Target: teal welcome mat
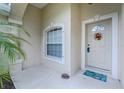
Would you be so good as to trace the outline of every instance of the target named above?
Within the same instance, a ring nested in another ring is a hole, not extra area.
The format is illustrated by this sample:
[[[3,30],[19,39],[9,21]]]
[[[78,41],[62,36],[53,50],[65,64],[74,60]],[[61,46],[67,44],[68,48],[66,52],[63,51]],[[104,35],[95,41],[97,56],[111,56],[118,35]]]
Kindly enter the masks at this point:
[[[106,82],[107,80],[107,76],[102,74],[97,73],[89,70],[86,70],[83,74],[85,75],[93,78],[99,80]]]

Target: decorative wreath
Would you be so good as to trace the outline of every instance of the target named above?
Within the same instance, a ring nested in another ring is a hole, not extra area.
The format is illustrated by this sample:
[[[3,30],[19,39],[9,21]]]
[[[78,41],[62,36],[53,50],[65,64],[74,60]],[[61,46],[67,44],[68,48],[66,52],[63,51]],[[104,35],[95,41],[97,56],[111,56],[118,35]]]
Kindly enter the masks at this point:
[[[100,33],[96,33],[95,36],[95,40],[101,40],[102,38],[102,34]]]

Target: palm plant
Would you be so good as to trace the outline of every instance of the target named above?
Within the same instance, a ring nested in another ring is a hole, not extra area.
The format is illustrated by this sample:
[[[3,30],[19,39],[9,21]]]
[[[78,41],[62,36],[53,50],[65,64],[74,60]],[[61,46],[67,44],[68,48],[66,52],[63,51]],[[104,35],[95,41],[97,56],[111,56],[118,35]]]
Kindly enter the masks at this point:
[[[9,72],[1,74],[0,75],[0,88],[3,88],[4,86],[4,81],[10,82],[11,79],[10,76]]]
[[[17,58],[21,58],[21,59],[25,60],[26,56],[24,52],[21,48],[20,46],[20,42],[23,41],[29,43],[29,42],[24,39],[20,37],[18,37],[20,36],[12,33],[15,31],[19,33],[23,32],[24,33],[29,36],[31,35],[24,29],[24,27],[19,25],[7,22],[0,22],[0,53],[2,53],[7,56],[10,61],[11,62],[15,62]],[[7,73],[3,73],[1,74],[0,72],[0,86],[2,89],[3,85],[3,82],[4,80],[9,81],[9,76],[8,78],[9,72],[9,70]]]

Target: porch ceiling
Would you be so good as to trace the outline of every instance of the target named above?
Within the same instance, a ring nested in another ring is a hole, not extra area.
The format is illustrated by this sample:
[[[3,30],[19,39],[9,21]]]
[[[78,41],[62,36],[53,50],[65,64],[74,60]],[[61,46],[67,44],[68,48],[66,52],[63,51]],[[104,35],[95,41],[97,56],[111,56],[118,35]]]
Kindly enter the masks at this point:
[[[30,4],[40,9],[44,8],[47,4],[48,6],[48,3],[32,3]]]

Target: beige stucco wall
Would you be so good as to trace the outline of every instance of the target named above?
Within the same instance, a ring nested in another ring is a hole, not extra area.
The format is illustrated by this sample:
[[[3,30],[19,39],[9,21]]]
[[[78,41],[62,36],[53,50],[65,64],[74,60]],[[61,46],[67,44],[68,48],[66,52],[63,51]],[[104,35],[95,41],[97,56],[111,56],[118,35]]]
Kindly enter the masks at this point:
[[[80,7],[79,4],[71,4],[71,52],[70,50],[71,54],[71,74],[73,74],[79,70],[81,69],[81,20],[80,17],[81,19],[80,13],[81,15],[80,11]]]
[[[121,71],[121,81],[124,89],[124,4],[122,4],[121,17],[121,24],[122,22],[121,26],[120,39],[121,40],[120,43],[121,41],[120,46],[120,51],[121,49],[120,53],[120,57],[121,67],[120,73]]]
[[[28,4],[29,3],[12,3],[11,6],[11,12],[9,16],[9,18],[11,18],[18,21],[22,21],[22,19],[23,17]]]
[[[71,27],[70,29],[71,22],[70,19],[71,21],[70,12],[70,4],[50,4],[48,5],[42,10],[43,14],[43,22],[42,33],[42,37],[41,35],[42,39],[42,63],[47,66],[63,73],[67,73],[70,74],[70,31]],[[46,27],[50,25],[51,23],[56,24],[63,24],[64,26],[65,42],[64,41],[65,49],[65,63],[63,64],[58,63],[58,62],[47,59],[44,55],[43,50],[43,31]]]
[[[98,4],[87,5],[89,4],[81,4],[81,20],[85,20],[89,18],[93,18],[91,17],[98,15],[102,15],[114,12],[120,11],[120,4],[116,4],[106,3],[107,4],[102,3],[104,4],[100,3],[102,4],[96,3]]]
[[[25,52],[27,56],[27,58],[25,62],[23,64],[23,68],[25,68],[33,66],[40,64],[41,60],[41,32],[42,18],[42,14],[41,10],[37,8],[32,6],[32,5],[29,4],[25,12],[23,19],[24,26],[28,33],[30,33],[31,37],[29,37],[23,34],[20,35],[32,44],[30,45],[26,43],[22,43],[22,46],[21,46]]]

